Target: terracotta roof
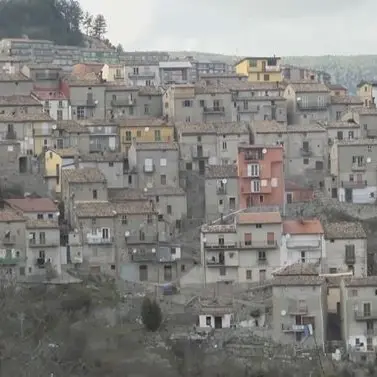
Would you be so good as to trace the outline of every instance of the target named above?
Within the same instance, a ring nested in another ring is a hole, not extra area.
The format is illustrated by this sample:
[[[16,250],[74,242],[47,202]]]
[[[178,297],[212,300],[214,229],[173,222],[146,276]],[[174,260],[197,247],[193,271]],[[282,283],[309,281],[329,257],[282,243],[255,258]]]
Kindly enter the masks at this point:
[[[28,219],[26,223],[26,228],[31,229],[59,229],[59,225],[57,221],[46,220],[36,219]]]
[[[368,276],[370,277],[345,279],[345,286],[348,287],[369,287],[369,286],[377,288],[377,276]]]
[[[259,133],[285,133],[287,129],[287,125],[280,123],[279,123],[274,120],[262,120],[258,121],[252,121],[251,123],[251,127],[254,132]]]
[[[79,154],[79,152],[77,148],[68,148],[54,149],[50,148],[49,150],[53,151],[61,157],[64,158],[78,156]]]
[[[272,285],[275,286],[319,286],[325,283],[325,279],[323,277],[317,276],[281,276],[283,277],[278,277],[272,280]]]
[[[325,84],[309,81],[301,81],[299,82],[290,82],[289,84],[296,93],[301,93],[318,92],[329,93],[329,89],[328,88]]]
[[[359,97],[355,96],[332,96],[331,99],[331,104],[336,104],[355,105],[361,105],[363,104],[363,100]]]
[[[148,142],[146,143],[136,143],[135,147],[137,151],[138,150],[154,151],[155,150],[177,150],[177,152],[179,148],[177,143],[159,142]]]
[[[354,122],[338,121],[336,122],[318,122],[320,125],[328,129],[345,129],[356,128],[360,128],[360,125]]]
[[[285,180],[285,190],[288,191],[295,191],[297,190],[302,191],[300,190],[307,191],[313,191],[313,195],[314,195],[314,191],[312,187],[306,186],[307,185],[297,183],[290,180]]]
[[[91,153],[84,155],[80,155],[79,157],[79,161],[82,162],[122,162],[126,159],[128,159],[128,155],[127,153],[115,152],[104,152],[102,153]]]
[[[91,73],[99,74],[102,70],[104,64],[100,63],[80,63],[75,65],[74,65],[72,69],[72,74],[79,76],[82,76]]]
[[[119,126],[119,121],[112,121],[105,119],[88,119],[84,120],[80,120],[76,122],[82,126],[89,127],[94,127],[115,126]]]
[[[324,231],[320,221],[317,219],[306,220],[306,219],[302,221],[298,220],[285,220],[283,223],[283,234],[298,235],[303,234],[301,235],[310,234],[324,234]]]
[[[62,172],[62,176],[66,178],[69,183],[106,183],[106,179],[104,174],[100,170],[96,168],[83,168],[81,169],[64,169]]]
[[[15,211],[11,209],[1,209],[0,212],[0,222],[25,222],[26,220],[26,219]]]
[[[202,85],[197,85],[194,87],[195,95],[208,94],[225,94],[229,93],[230,95],[230,89],[225,87],[226,86],[218,85],[206,85],[200,86]]]
[[[377,145],[377,139],[344,139],[342,140],[337,140],[335,145],[340,146],[360,146]]]
[[[63,69],[57,65],[48,63],[41,64],[39,63],[37,64],[28,63],[24,64],[30,69],[43,70],[56,70],[60,71]]]
[[[0,122],[6,123],[29,122],[55,122],[53,118],[52,118],[46,113],[40,112],[42,113],[16,113],[15,115],[5,114],[0,114]]]
[[[217,225],[204,224],[203,226],[202,224],[201,231],[204,233],[236,233],[236,226],[233,224],[215,224]]]
[[[308,263],[301,263],[297,262],[297,263],[292,264],[285,267],[273,273],[274,276],[318,276],[319,274],[319,266],[318,264]]]
[[[32,95],[33,95],[40,100],[44,101],[51,100],[58,100],[56,101],[63,100],[67,100],[67,98],[63,92],[59,91],[47,90],[43,90],[39,89],[37,90],[33,90]]]
[[[113,207],[117,214],[152,214],[156,212],[153,208],[153,204],[148,201],[128,201],[130,202],[120,203],[115,203],[114,202]]]
[[[73,120],[67,120],[65,121],[57,121],[57,130],[61,130],[66,132],[69,133],[85,133],[89,134],[90,133],[88,129],[84,126],[77,122]]]
[[[116,212],[111,203],[106,201],[89,201],[85,202],[81,201],[77,201],[75,205],[75,212],[78,217],[85,218],[106,217],[104,218],[112,217],[116,216]]]
[[[235,165],[228,164],[226,165],[209,165],[206,169],[205,175],[206,179],[227,178],[236,178],[238,177],[237,166]]]
[[[360,222],[333,222],[329,223],[324,223],[324,227],[326,239],[366,239],[367,236],[363,227]]]
[[[8,205],[23,212],[38,212],[42,213],[45,212],[58,212],[58,207],[52,200],[48,198],[36,198],[26,197],[28,198],[12,199],[7,199],[6,202]]]
[[[148,117],[137,117],[133,118],[128,118],[125,120],[121,122],[120,127],[162,127],[160,126],[167,127],[173,127],[173,124],[170,123],[165,120],[160,118]]]
[[[35,99],[31,96],[23,95],[11,95],[9,96],[0,96],[0,106],[35,106],[42,107],[42,105]]]
[[[333,84],[327,84],[327,87],[331,90],[346,90],[348,89],[344,86],[340,84],[335,84],[335,83]]]
[[[241,213],[237,214],[237,224],[272,224],[278,224],[282,222],[281,216],[279,212],[244,212],[246,213]]]
[[[317,123],[311,123],[307,124],[293,125],[288,125],[287,128],[287,133],[294,133],[313,132],[320,132],[325,133],[326,131],[324,127]]]

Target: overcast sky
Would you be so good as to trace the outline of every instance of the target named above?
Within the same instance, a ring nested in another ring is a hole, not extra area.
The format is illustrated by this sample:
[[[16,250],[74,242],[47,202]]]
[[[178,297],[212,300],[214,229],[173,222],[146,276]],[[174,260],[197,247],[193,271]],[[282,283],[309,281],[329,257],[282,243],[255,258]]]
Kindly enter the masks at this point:
[[[108,22],[108,37],[114,44],[121,43],[126,50],[191,50],[238,55],[282,55],[363,54],[377,54],[377,24],[375,17],[377,10],[377,0],[316,0],[312,1],[294,0],[180,0],[144,0],[140,2],[133,0],[80,0],[84,9],[94,14],[103,13]]]

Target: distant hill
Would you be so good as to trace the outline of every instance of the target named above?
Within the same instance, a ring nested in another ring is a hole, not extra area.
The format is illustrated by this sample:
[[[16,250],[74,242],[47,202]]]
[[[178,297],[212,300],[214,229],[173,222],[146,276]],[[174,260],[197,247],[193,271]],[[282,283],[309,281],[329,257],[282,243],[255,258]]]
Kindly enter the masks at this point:
[[[377,79],[377,55],[335,56],[328,55],[324,56],[301,56],[283,57],[283,63],[305,67],[309,67],[320,70],[323,70],[331,74],[333,83],[337,83],[345,85],[352,92],[356,92],[356,85],[363,79],[370,80]],[[188,52],[182,51],[180,52],[170,52],[171,55],[175,57],[192,56],[199,59],[210,60],[220,60],[232,64],[237,61],[241,57],[217,54],[210,54],[199,52]]]

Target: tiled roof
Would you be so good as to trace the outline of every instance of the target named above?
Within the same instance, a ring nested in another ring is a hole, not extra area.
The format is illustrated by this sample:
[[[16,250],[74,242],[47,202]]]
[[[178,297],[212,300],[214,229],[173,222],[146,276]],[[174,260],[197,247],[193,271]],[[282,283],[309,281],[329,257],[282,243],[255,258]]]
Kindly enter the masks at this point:
[[[310,124],[294,125],[288,125],[287,128],[287,133],[294,133],[313,132],[326,132],[325,128],[320,125],[317,123],[308,123]]]
[[[136,143],[135,147],[137,151],[138,150],[144,150],[148,151],[159,150],[177,150],[177,152],[179,148],[177,143],[159,142],[150,142],[148,143]]]
[[[220,85],[207,85],[199,86],[201,85],[196,85],[194,89],[195,91],[195,95],[208,94],[223,94],[230,93],[230,90],[224,86]]]
[[[302,81],[298,82],[290,82],[289,84],[293,89],[296,93],[301,93],[318,92],[329,93],[329,89],[328,88],[325,84],[309,81]]]
[[[140,87],[138,92],[139,96],[161,96],[162,94],[162,89],[158,87],[154,87],[150,86],[151,87],[146,86],[144,87]]]
[[[10,207],[16,208],[24,212],[41,212],[39,213],[48,212],[57,212],[58,208],[56,204],[51,199],[47,198],[36,198],[26,197],[28,198],[12,199],[7,199],[6,202]]]
[[[33,81],[21,73],[10,74],[4,71],[1,71],[0,69],[0,82],[8,82],[27,81]]]
[[[38,89],[40,90],[33,90],[32,95],[33,95],[40,100],[44,101],[53,100],[58,100],[56,101],[62,100],[66,100],[67,98],[64,93],[60,91],[46,90],[42,90]]]
[[[203,226],[202,224],[201,231],[204,233],[236,233],[236,226],[233,224],[218,224],[214,225],[204,224]]]
[[[346,90],[348,89],[344,86],[340,84],[327,84],[327,87],[331,90]]]
[[[297,263],[292,264],[285,267],[273,273],[274,276],[318,276],[319,274],[319,267],[317,264],[309,263],[301,263],[297,262]]]
[[[114,202],[113,207],[118,214],[151,214],[156,212],[153,208],[153,204],[148,201],[128,201],[130,202],[120,203],[115,203]]]
[[[236,79],[234,82],[229,82],[225,84],[232,91],[269,91],[274,90],[278,91],[284,89],[285,86],[281,83],[269,82],[247,82]]]
[[[27,63],[26,65],[29,69],[33,69],[50,70],[62,70],[62,68],[57,65],[47,63],[43,64],[33,64]]]
[[[162,187],[158,187],[149,189],[148,190],[145,194],[148,196],[182,196],[186,195],[185,191],[181,188],[179,187],[175,187],[166,186]]]
[[[173,124],[170,123],[165,120],[160,118],[146,117],[136,117],[134,118],[128,118],[125,120],[121,122],[120,126],[123,127],[162,127],[160,126],[169,127],[173,127]]]
[[[76,202],[74,211],[78,217],[85,218],[106,217],[104,218],[112,217],[116,216],[116,212],[111,203],[106,201],[91,201],[83,202],[79,201],[81,202]]]
[[[26,221],[24,217],[19,214],[15,211],[11,209],[1,209],[0,212],[0,222],[22,222]]]
[[[90,73],[92,73],[99,74],[102,70],[104,64],[100,63],[80,63],[75,65],[74,65],[72,69],[72,74],[80,76]]]
[[[84,168],[80,169],[64,169],[62,172],[63,177],[65,177],[69,183],[105,183],[106,181],[105,175],[97,168]]]
[[[89,130],[84,126],[78,123],[73,120],[68,120],[64,121],[57,121],[57,130],[62,130],[68,133],[89,133]]]
[[[107,83],[106,88],[106,92],[123,91],[128,91],[137,92],[139,91],[139,87],[135,86],[131,86],[117,83]]]
[[[287,128],[286,124],[279,123],[274,120],[268,121],[270,120],[263,120],[259,121],[252,121],[251,123],[251,127],[254,132],[259,133],[282,133],[286,132]]]
[[[337,122],[318,122],[320,125],[328,129],[345,129],[356,128],[360,128],[360,125],[354,122],[339,121]]]
[[[109,188],[108,190],[108,194],[110,201],[114,202],[128,200],[148,200],[147,196],[145,194],[142,190],[133,189],[125,188]]]
[[[81,126],[90,127],[94,127],[99,126],[97,127],[112,126],[119,126],[119,122],[117,121],[112,121],[105,119],[88,119],[84,120],[77,121]]]
[[[34,219],[28,219],[26,223],[26,227],[29,229],[59,229],[59,225],[57,221],[46,220]]]
[[[243,225],[252,224],[277,224],[282,222],[281,216],[279,212],[247,212],[249,213],[244,212],[246,213],[241,213],[237,214],[237,224],[245,224]]]
[[[324,231],[320,221],[317,219],[313,219],[309,220],[285,220],[283,223],[283,234],[297,235],[320,234],[324,234]]]
[[[238,176],[237,167],[238,166],[229,164],[227,165],[209,165],[206,169],[205,175],[206,179],[227,178],[237,178]]]
[[[324,284],[325,280],[323,277],[317,276],[285,276],[281,277],[278,277],[272,280],[272,285],[275,286],[318,286]]]
[[[373,108],[362,107],[358,108],[352,108],[351,110],[352,112],[356,112],[360,114],[361,115],[377,115],[377,108]]]
[[[1,114],[0,115],[0,122],[6,123],[29,122],[56,122],[46,113],[41,113],[43,112],[35,114],[31,113],[16,113],[15,115]]]
[[[78,156],[79,154],[79,152],[77,148],[62,148],[58,149],[49,149],[52,151],[59,155],[59,156],[63,158],[66,157],[71,157]]]
[[[350,287],[376,287],[377,289],[377,276],[368,276],[370,277],[345,279],[345,286]]]
[[[327,221],[324,225],[325,235],[326,239],[366,239],[367,237],[364,228],[360,222],[335,222],[327,223]]]
[[[175,124],[177,129],[182,135],[201,134],[248,134],[249,132],[248,125],[244,122],[228,122],[206,123],[191,123],[179,122]]]
[[[218,134],[247,134],[249,133],[249,129],[247,124],[243,122],[218,122],[220,123],[215,123],[215,128]]]
[[[0,96],[0,106],[35,106],[42,107],[42,105],[35,99],[31,96],[23,95],[11,95],[9,96]]]
[[[331,104],[336,104],[355,105],[361,105],[363,104],[363,100],[359,97],[355,96],[332,96],[331,99]]]
[[[79,157],[79,161],[82,162],[122,162],[129,157],[127,153],[115,152],[104,152],[102,153],[91,153],[84,155],[80,155]]]
[[[345,139],[341,140],[337,140],[336,142],[336,145],[341,146],[349,146],[347,145],[353,146],[351,145],[358,146],[377,145],[377,139]]]

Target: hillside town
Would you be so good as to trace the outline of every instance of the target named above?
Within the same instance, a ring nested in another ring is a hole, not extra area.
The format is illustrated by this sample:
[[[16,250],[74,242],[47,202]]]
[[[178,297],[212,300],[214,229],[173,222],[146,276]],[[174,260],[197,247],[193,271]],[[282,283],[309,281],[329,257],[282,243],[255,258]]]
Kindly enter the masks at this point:
[[[361,212],[375,212],[377,195],[377,82],[361,81],[355,94],[335,82],[326,72],[283,64],[280,57],[246,57],[230,65],[220,61],[200,61],[190,57],[174,59],[164,52],[117,52],[112,50],[57,46],[50,41],[23,39],[2,39],[0,45],[0,269],[2,279],[12,279],[25,283],[70,283],[71,272],[112,277],[120,283],[134,283],[162,294],[172,290],[185,299],[185,305],[196,305],[197,327],[203,329],[252,329],[259,335],[301,350],[318,350],[336,355],[340,350],[355,362],[375,361],[377,336],[377,283],[375,253],[360,215],[357,219],[328,219],[318,211],[316,216],[307,214],[306,208],[319,200],[352,207]]]

